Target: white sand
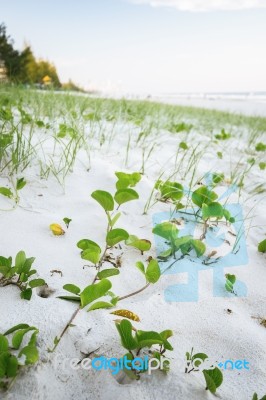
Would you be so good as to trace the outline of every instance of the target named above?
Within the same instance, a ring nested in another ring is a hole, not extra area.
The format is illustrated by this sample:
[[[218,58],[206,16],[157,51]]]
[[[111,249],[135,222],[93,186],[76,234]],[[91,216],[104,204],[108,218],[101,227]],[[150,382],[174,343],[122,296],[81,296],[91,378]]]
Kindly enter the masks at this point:
[[[261,195],[247,238],[249,261],[247,266],[227,269],[247,285],[248,295],[244,298],[214,298],[212,292],[212,272],[203,270],[199,275],[199,302],[169,302],[164,301],[164,291],[168,285],[186,280],[186,274],[164,275],[159,282],[142,293],[122,302],[119,307],[128,309],[138,314],[142,320],[135,325],[144,330],[156,330],[173,329],[174,335],[170,340],[175,350],[168,353],[172,361],[171,370],[167,376],[157,373],[127,385],[119,385],[109,372],[72,370],[66,360],[81,357],[80,351],[89,352],[99,347],[98,353],[111,357],[123,356],[123,350],[111,315],[108,310],[99,310],[89,313],[81,311],[75,321],[76,326],[69,329],[53,354],[47,353],[47,348],[52,345],[54,337],[59,334],[75,309],[77,305],[55,298],[63,293],[62,286],[67,283],[74,283],[83,287],[90,283],[95,273],[91,268],[84,268],[75,243],[82,238],[89,238],[103,245],[104,241],[105,217],[101,207],[89,196],[94,189],[105,189],[114,193],[115,171],[138,171],[141,165],[141,151],[134,145],[137,135],[136,130],[129,126],[122,125],[116,128],[120,133],[111,147],[106,144],[93,152],[90,172],[86,171],[88,160],[86,155],[80,152],[73,173],[67,178],[65,194],[52,177],[47,181],[39,179],[34,168],[25,175],[28,183],[21,193],[21,204],[15,211],[1,212],[1,256],[14,256],[21,249],[25,250],[27,256],[35,256],[38,272],[56,292],[47,299],[39,297],[35,290],[31,301],[20,300],[18,288],[9,286],[0,289],[0,332],[22,321],[37,326],[40,331],[38,342],[40,353],[40,362],[20,375],[10,392],[0,398],[14,400],[37,400],[142,399],[197,400],[214,398],[212,394],[206,391],[203,376],[199,373],[184,374],[184,355],[193,346],[196,352],[206,352],[211,360],[244,359],[250,361],[250,370],[224,371],[224,384],[217,390],[217,397],[224,400],[251,400],[255,390],[261,397],[266,391],[266,330],[253,316],[266,317],[265,310],[266,255],[257,253],[257,243],[265,237],[266,216],[265,195]],[[170,169],[175,147],[183,136],[164,132],[152,138],[158,145],[147,164],[145,175],[137,188],[141,198],[121,208],[122,216],[118,225],[139,236],[154,241],[152,230],[152,213],[169,210],[169,204],[158,203],[146,215],[142,215],[145,203],[163,165]],[[143,278],[134,265],[137,260],[145,260],[148,255],[140,256],[136,250],[123,247],[121,275],[112,278],[114,292],[122,296],[143,286]],[[218,160],[212,151],[206,151],[198,171],[199,177],[211,168],[222,169],[226,175],[230,168],[229,162],[236,163],[245,146],[245,139],[231,140],[231,150],[226,152],[224,160]],[[245,182],[242,201],[246,217],[254,205],[254,201],[245,202],[249,182],[265,183],[265,173],[254,166]],[[54,237],[49,230],[49,224],[53,222],[62,223],[62,218],[67,216],[73,220],[64,237]],[[127,168],[125,168],[125,152],[128,131],[132,134],[132,147]],[[207,149],[209,136],[190,133],[188,141],[205,143]],[[63,277],[57,274],[50,276],[50,270],[62,270]],[[8,207],[8,201],[1,198],[0,208]],[[154,244],[149,254],[155,255]],[[228,308],[232,310],[231,315],[226,312]],[[2,185],[7,181],[1,179]]]

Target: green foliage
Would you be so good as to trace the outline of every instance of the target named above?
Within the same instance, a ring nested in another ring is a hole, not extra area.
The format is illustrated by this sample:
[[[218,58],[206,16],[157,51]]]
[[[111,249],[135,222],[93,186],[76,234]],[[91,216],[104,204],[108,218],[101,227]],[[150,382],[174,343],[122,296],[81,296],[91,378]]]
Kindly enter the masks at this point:
[[[184,194],[184,190],[183,186],[179,183],[175,182],[167,181],[164,182],[160,180],[158,180],[155,185],[155,188],[160,191],[161,198],[163,201],[167,201],[169,199],[173,201],[173,202],[181,200]]]
[[[124,189],[130,187],[134,187],[141,179],[141,174],[137,172],[134,172],[130,174],[128,173],[120,172],[116,172],[115,175],[117,176],[118,180],[116,184],[116,186],[117,190],[122,189]]]
[[[201,256],[205,253],[206,249],[205,244],[201,241],[197,239],[193,239],[193,237],[189,235],[181,237],[177,237],[179,232],[175,224],[170,222],[164,222],[156,225],[153,229],[153,233],[167,240],[170,246],[170,248],[160,253],[159,258],[164,260],[169,258],[171,256],[175,257],[175,253],[180,250],[183,255],[187,255],[193,249],[196,253],[197,257]]]
[[[20,251],[16,256],[15,261],[15,265],[12,266],[12,257],[7,258],[0,256],[0,275],[3,275],[0,279],[0,286],[15,285],[21,290],[21,298],[25,299],[30,300],[32,295],[32,289],[41,286],[45,285],[45,281],[39,278],[37,279],[29,279],[38,272],[31,268],[35,258],[26,258],[25,251]]]
[[[218,197],[218,195],[214,192],[210,190],[205,186],[202,186],[196,190],[192,193],[192,200],[194,204],[201,208],[203,204],[209,205],[211,203],[215,201]]]
[[[225,277],[226,277],[225,288],[228,292],[235,294],[234,289],[234,285],[236,281],[236,276],[231,274],[226,274]]]
[[[94,283],[86,287],[82,290],[77,286],[73,284],[67,284],[63,286],[64,289],[72,294],[75,294],[75,296],[66,296],[68,295],[59,296],[57,297],[64,300],[78,302],[81,308],[85,308],[86,306],[90,304],[88,311],[95,310],[101,308],[109,308],[114,306],[113,302],[108,303],[104,301],[96,302],[94,301],[103,297],[110,296],[112,300],[116,296],[109,292],[112,286],[111,282],[104,276],[109,276],[116,275],[112,269],[111,273],[107,270],[103,270],[98,274],[103,274],[97,277],[100,279],[99,283]]]
[[[207,370],[203,370],[203,374],[206,382],[206,389],[210,390],[210,392],[214,394],[215,393],[217,388],[222,384],[223,380],[223,375],[220,369],[216,367],[213,369]]]
[[[100,246],[96,243],[88,239],[81,239],[77,244],[78,248],[82,249],[81,256],[82,259],[92,262],[93,264],[97,264],[99,262],[101,254],[101,250]]]
[[[261,170],[265,170],[266,168],[266,163],[264,162],[260,162],[259,165],[259,167]]]
[[[266,151],[266,144],[265,144],[261,142],[260,142],[255,146],[255,150],[258,151],[262,152]]]
[[[113,211],[114,207],[114,200],[112,196],[109,192],[101,190],[95,190],[91,195],[91,197],[97,201],[103,208],[106,211]]]
[[[144,264],[140,261],[139,260],[136,264],[136,266],[145,277],[147,281],[148,282],[153,284],[157,282],[160,278],[161,274],[160,268],[158,263],[157,260],[153,259],[149,261],[147,266],[145,270],[145,268]]]
[[[106,238],[106,242],[108,246],[112,247],[122,241],[123,241],[127,240],[129,236],[128,232],[127,232],[123,229],[115,228],[117,229],[113,229],[108,232]]]
[[[223,128],[220,133],[221,134],[216,134],[215,137],[216,139],[221,140],[226,140],[230,139],[231,135],[230,133],[225,132],[225,131]]]
[[[115,268],[109,268],[98,272],[97,276],[100,280],[113,276],[120,274],[120,273],[119,269]]]
[[[161,351],[169,350],[173,350],[173,348],[167,339],[173,335],[173,333],[171,330],[167,330],[160,333],[153,331],[149,331],[135,330],[134,332],[131,322],[125,319],[121,319],[123,320],[116,322],[116,327],[119,333],[121,339],[121,343],[124,348],[130,351],[133,350],[139,350],[145,348],[150,348],[154,345],[158,344],[158,345],[162,346],[163,350]]]
[[[204,220],[210,219],[211,218],[222,219],[224,216],[224,212],[223,208],[221,204],[217,202],[213,202],[208,205],[207,205],[204,203],[203,202],[202,209],[202,216]]]
[[[254,393],[253,398],[252,396],[252,400],[262,400],[266,400],[266,395],[265,395],[261,398],[259,399],[257,393]]]
[[[259,243],[258,246],[258,251],[264,253],[266,252],[266,239],[265,239]]]
[[[71,219],[67,217],[63,218],[63,220],[68,230],[70,224],[72,220],[73,219]]]
[[[35,364],[38,361],[39,357],[38,351],[36,345],[36,340],[38,333],[38,329],[27,324],[20,324],[11,328],[3,334],[0,334],[0,388],[7,390],[11,382],[17,375],[20,369],[25,365]],[[12,335],[11,344],[9,342],[7,336]],[[18,349],[20,353],[17,353]]]
[[[139,250],[140,250],[141,254],[142,254],[146,251],[150,250],[151,246],[151,242],[149,240],[145,239],[139,239],[137,236],[133,235],[129,235],[125,242],[126,245],[131,246]]]
[[[120,205],[130,201],[138,199],[139,197],[138,193],[135,190],[127,188],[125,189],[119,189],[115,194],[114,198],[117,204],[120,206]]]
[[[183,122],[179,122],[181,123],[174,123],[168,128],[170,132],[175,133],[186,132],[190,132],[190,131],[193,127],[193,125]]]

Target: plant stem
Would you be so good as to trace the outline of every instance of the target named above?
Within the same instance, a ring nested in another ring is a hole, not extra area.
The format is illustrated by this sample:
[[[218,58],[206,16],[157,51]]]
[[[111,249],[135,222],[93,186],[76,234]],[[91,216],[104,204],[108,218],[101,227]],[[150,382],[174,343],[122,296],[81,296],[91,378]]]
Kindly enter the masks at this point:
[[[129,294],[118,298],[118,301],[120,301],[135,295],[142,292],[143,291],[148,287],[149,287],[150,283],[147,283],[145,286],[140,289]]]

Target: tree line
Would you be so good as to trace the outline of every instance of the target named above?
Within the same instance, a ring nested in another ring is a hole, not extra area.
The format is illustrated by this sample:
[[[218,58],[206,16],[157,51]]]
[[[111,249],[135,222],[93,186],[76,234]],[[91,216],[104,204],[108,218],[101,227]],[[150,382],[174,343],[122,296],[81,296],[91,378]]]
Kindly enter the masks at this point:
[[[62,87],[55,67],[50,61],[36,59],[30,46],[27,45],[22,51],[19,51],[14,48],[12,38],[7,33],[6,27],[3,22],[0,26],[0,61],[4,62],[7,78],[10,82],[26,84],[42,84],[44,76],[49,76],[54,87]]]

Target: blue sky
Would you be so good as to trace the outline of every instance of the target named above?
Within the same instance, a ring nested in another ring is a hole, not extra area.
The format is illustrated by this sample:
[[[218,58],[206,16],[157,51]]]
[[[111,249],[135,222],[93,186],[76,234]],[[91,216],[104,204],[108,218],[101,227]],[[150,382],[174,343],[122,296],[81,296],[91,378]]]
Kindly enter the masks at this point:
[[[117,0],[47,0],[41,3],[31,0],[15,0],[9,1],[0,0],[1,20],[7,25],[8,33],[14,38],[16,47],[22,50],[25,40],[29,43],[37,56],[49,59],[55,63],[62,81],[71,79],[86,87],[113,90],[121,90],[132,93],[150,93],[220,91],[251,91],[266,90],[266,54],[265,50],[266,36],[266,0]],[[240,9],[231,11],[232,5]],[[184,6],[190,10],[183,11]]]

